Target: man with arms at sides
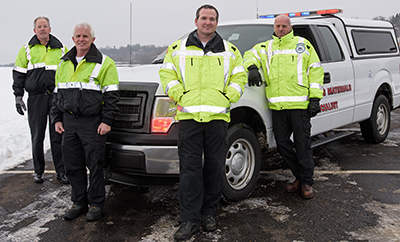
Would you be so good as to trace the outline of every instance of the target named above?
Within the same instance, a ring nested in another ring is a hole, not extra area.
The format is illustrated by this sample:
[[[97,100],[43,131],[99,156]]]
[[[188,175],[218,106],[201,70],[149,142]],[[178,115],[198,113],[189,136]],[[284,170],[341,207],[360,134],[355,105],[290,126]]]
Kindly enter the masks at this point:
[[[296,178],[294,182],[285,187],[288,192],[301,192],[301,196],[306,199],[314,197],[313,184],[314,163],[312,154],[310,133],[311,129],[310,119],[320,112],[319,102],[323,95],[323,79],[324,73],[318,56],[314,48],[308,40],[302,37],[294,36],[290,19],[287,15],[280,15],[275,19],[273,39],[256,45],[244,54],[244,65],[248,72],[248,80],[249,86],[260,85],[262,81],[258,70],[261,66],[265,77],[266,85],[265,89],[269,107],[272,111],[273,129],[278,150]],[[294,133],[294,147],[290,138]]]
[[[104,161],[106,138],[115,117],[119,111],[117,105],[119,98],[119,81],[116,66],[113,60],[101,53],[93,43],[95,39],[94,28],[88,23],[84,22],[76,25],[74,29],[72,38],[75,45],[62,59],[56,74],[56,86],[51,113],[51,119],[55,126],[56,131],[63,134],[63,142],[62,147],[66,169],[66,173],[72,188],[71,198],[73,205],[64,215],[65,220],[72,220],[89,210],[86,216],[87,221],[100,220],[105,201],[105,189],[102,166]],[[90,172],[88,185],[86,167]]]
[[[244,91],[244,86],[247,81],[245,71],[242,65],[242,58],[238,49],[230,43],[222,39],[216,31],[219,15],[217,9],[210,5],[204,5],[196,10],[195,24],[197,28],[184,39],[176,41],[169,47],[162,67],[159,72],[162,85],[167,95],[177,102],[178,109],[176,117],[179,121],[178,151],[180,163],[180,176],[179,191],[180,211],[182,223],[174,237],[177,241],[187,239],[199,231],[199,221],[205,231],[216,231],[216,223],[214,215],[223,192],[224,166],[227,149],[227,131],[230,118],[230,104],[238,101]],[[202,166],[202,157],[204,151],[204,166]]]

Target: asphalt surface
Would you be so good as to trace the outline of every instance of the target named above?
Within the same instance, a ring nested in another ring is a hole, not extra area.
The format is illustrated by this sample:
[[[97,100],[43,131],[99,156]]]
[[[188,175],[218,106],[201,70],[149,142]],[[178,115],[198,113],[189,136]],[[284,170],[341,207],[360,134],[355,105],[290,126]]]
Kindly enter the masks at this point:
[[[400,241],[400,163],[398,158],[400,154],[400,110],[395,110],[392,114],[391,134],[383,144],[368,144],[362,138],[357,125],[345,127],[357,131],[353,135],[314,149],[315,167],[315,198],[307,200],[302,199],[299,194],[292,194],[285,192],[285,186],[294,179],[277,154],[264,154],[265,162],[256,187],[248,199],[238,202],[221,201],[216,217],[218,225],[218,230],[212,233],[199,232],[190,241],[315,241]],[[143,189],[111,183],[106,183],[107,197],[103,216],[98,222],[86,222],[84,215],[72,221],[64,221],[63,214],[72,204],[70,200],[70,186],[61,184],[56,178],[52,164],[50,154],[46,154],[47,168],[44,184],[33,183],[32,160],[0,176],[0,241],[144,241],[173,241],[173,235],[180,224],[177,186]]]

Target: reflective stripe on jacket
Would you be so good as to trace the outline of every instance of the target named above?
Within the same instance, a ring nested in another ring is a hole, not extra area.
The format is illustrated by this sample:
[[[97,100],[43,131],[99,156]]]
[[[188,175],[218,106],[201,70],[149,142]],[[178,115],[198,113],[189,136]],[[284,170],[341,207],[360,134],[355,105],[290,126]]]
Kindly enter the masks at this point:
[[[162,66],[159,72],[162,85],[167,95],[177,102],[178,108],[176,119],[180,120],[193,119],[198,122],[208,122],[214,120],[221,120],[230,121],[230,103],[237,102],[240,98],[244,91],[244,86],[247,81],[247,77],[242,64],[242,57],[238,49],[230,43],[224,40],[216,33],[204,48],[196,36],[196,30],[186,38],[176,41],[169,47]]]
[[[116,66],[113,60],[107,56],[101,54],[93,44],[85,58],[76,64],[76,48],[74,47],[63,57],[57,70],[56,77],[55,99],[53,101],[53,107],[51,112],[53,114],[52,123],[63,120],[60,115],[65,112],[79,116],[88,116],[102,114],[103,118],[102,122],[111,125],[118,111],[117,103],[119,99],[119,81]]]
[[[323,95],[323,78],[324,72],[318,56],[315,50],[309,41],[301,37],[294,36],[293,31],[279,39],[274,35],[272,40],[257,44],[250,50],[245,52],[244,57],[244,65],[246,69],[251,65],[255,65],[263,70],[266,83],[266,94],[269,104],[270,109],[278,110],[289,109],[308,109],[309,98],[315,98],[322,99]]]
[[[16,59],[13,71],[13,76],[14,80],[13,87],[15,96],[23,96],[24,93],[24,89],[31,94],[47,92],[51,93],[55,86],[55,72],[62,56],[67,52],[67,48],[54,36],[50,35],[49,42],[46,46],[41,44],[36,35],[31,38],[31,40],[21,48]]]

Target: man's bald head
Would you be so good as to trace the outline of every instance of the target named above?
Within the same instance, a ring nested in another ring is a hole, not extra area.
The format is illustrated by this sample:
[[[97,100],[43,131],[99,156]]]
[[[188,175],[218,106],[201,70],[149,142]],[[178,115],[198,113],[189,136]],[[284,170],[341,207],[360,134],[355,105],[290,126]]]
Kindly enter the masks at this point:
[[[274,26],[274,30],[275,34],[278,38],[281,38],[291,32],[292,28],[291,22],[290,18],[286,15],[280,15],[275,18]]]

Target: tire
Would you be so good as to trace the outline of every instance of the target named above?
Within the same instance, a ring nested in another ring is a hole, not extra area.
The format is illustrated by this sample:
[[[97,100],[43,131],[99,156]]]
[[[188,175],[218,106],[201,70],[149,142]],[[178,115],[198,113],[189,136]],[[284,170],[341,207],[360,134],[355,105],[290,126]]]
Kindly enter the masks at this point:
[[[225,171],[226,178],[224,181],[224,197],[229,200],[236,201],[244,199],[250,195],[257,183],[261,165],[261,152],[257,137],[252,130],[243,124],[236,124],[228,129],[228,148],[226,156]]]
[[[371,143],[378,143],[382,142],[387,138],[390,128],[391,116],[389,103],[387,99],[384,95],[379,95],[375,100],[373,106],[370,118],[360,123],[360,127],[362,135],[365,141]]]

